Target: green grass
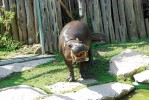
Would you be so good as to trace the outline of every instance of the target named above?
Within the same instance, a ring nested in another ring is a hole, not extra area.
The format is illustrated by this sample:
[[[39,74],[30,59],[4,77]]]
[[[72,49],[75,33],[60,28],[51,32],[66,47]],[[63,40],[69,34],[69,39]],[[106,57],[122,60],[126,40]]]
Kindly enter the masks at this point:
[[[22,84],[40,88],[44,90],[48,93],[52,93],[43,86],[50,85],[51,85],[58,82],[66,82],[66,79],[68,74],[68,70],[62,58],[58,52],[55,57],[56,60],[42,65],[38,66],[35,68],[25,71],[21,73],[14,73],[12,74],[6,78],[0,80],[0,88],[4,88],[5,87],[18,85]],[[93,49],[93,55],[95,64],[94,66],[90,66],[88,63],[84,63],[84,69],[87,74],[87,78],[93,78],[99,81],[97,82],[100,84],[101,84],[114,81],[118,81],[117,78],[111,75],[107,72],[109,69],[109,61],[111,57],[118,54],[127,49],[133,49],[142,53],[149,56],[149,39],[145,40],[141,40],[133,42],[124,43],[110,44],[101,44],[93,43],[92,47]],[[75,78],[78,79],[79,79],[78,67],[74,67],[75,71]],[[131,79],[126,79],[128,80],[123,80],[126,81],[131,81]],[[1,55],[1,50],[0,53]]]

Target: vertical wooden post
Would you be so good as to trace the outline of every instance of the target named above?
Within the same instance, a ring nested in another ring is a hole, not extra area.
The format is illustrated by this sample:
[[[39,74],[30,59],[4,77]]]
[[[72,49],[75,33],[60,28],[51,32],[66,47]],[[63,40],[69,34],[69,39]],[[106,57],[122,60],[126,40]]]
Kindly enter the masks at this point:
[[[28,36],[28,44],[33,44],[35,41],[35,36],[36,36],[35,32],[35,28],[34,25],[35,27],[34,22],[33,8],[32,6],[33,2],[32,0],[24,0],[25,2],[26,15],[27,17],[26,16],[27,20],[27,24]]]
[[[108,21],[106,11],[106,5],[105,0],[101,0],[101,3],[102,7],[101,5],[102,15],[103,21],[104,31],[106,35],[107,42],[110,42],[110,36],[108,26]]]
[[[133,0],[125,0],[125,13],[126,11],[125,15],[126,13],[126,18],[128,31],[129,37],[131,40],[135,40],[138,39],[137,30],[136,23],[135,12],[134,11]]]
[[[134,2],[135,13],[137,26],[138,33],[140,36],[140,38],[144,38],[148,37],[146,35],[145,26],[143,14],[142,10],[143,12],[141,5],[142,5],[141,0],[133,0]]]
[[[118,5],[120,20],[120,25],[121,23],[120,28],[120,30],[119,28],[121,35],[120,33],[121,40],[122,42],[126,42],[127,38],[127,29],[126,22],[125,13],[124,4],[124,0],[116,0],[118,1]]]
[[[17,0],[16,3],[17,1],[16,5],[17,3],[17,20],[19,32],[19,40],[22,42],[27,43],[27,25],[26,27],[27,23],[26,24],[27,20],[26,22],[27,18],[26,20],[26,14],[24,0]]]
[[[103,27],[101,13],[100,4],[99,0],[93,0],[90,4],[90,9],[89,7],[90,13],[90,15],[92,23],[94,33],[98,33],[103,32]]]
[[[120,42],[121,40],[120,33],[119,28],[120,30],[120,21],[118,13],[118,6],[117,8],[118,3],[117,5],[117,0],[112,0],[113,16],[114,21],[114,25],[115,33],[116,41]]]
[[[9,2],[10,10],[15,13],[14,17],[11,21],[12,35],[13,39],[15,40],[19,40],[18,26],[17,23],[16,16],[17,12],[16,8],[15,4],[16,6],[16,1],[14,0],[9,0]]]
[[[81,20],[82,21],[87,24],[87,19],[86,8],[86,4],[85,0],[78,0],[79,11],[79,15]]]
[[[10,9],[9,4],[9,0],[4,0],[4,6],[6,11],[9,11]]]
[[[33,4],[34,10],[34,17],[35,29],[35,37],[36,35],[35,39],[35,43],[39,43],[39,35],[38,22],[38,17],[36,4],[36,0],[34,0]]]
[[[106,0],[106,3],[107,7],[106,5],[107,9],[106,14],[107,12],[108,25],[109,33],[108,33],[110,37],[109,37],[111,42],[116,42],[114,31],[114,29],[112,17],[112,11],[111,7],[112,9],[111,4],[111,0]]]
[[[45,54],[45,50],[44,41],[44,36],[42,26],[41,18],[40,14],[41,16],[39,6],[39,0],[36,0],[36,4],[38,17],[39,28],[40,34],[40,40],[41,44],[42,54]]]
[[[149,38],[149,19],[147,18],[146,17],[145,22],[146,30],[148,38]]]
[[[2,0],[0,0],[0,8],[3,4],[2,3]]]

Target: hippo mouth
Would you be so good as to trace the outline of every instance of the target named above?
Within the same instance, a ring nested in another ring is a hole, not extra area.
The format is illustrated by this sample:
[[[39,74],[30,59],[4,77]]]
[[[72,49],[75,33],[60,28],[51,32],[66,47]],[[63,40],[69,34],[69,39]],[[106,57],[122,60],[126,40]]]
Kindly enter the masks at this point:
[[[86,51],[83,51],[77,54],[74,54],[72,55],[74,59],[74,61],[78,63],[81,62],[85,61],[86,57]]]

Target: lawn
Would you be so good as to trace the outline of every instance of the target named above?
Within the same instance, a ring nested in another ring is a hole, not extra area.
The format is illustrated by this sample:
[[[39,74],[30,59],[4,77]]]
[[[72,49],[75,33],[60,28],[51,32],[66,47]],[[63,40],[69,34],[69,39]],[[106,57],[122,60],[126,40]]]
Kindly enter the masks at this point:
[[[56,53],[55,60],[42,65],[38,66],[35,68],[25,71],[21,73],[14,73],[9,76],[6,78],[0,80],[0,88],[4,88],[5,87],[18,85],[22,84],[40,88],[44,90],[49,93],[51,93],[43,86],[50,85],[51,85],[57,82],[66,82],[67,74],[68,76],[68,71],[66,66],[62,58],[59,53]],[[117,78],[111,75],[107,72],[109,68],[109,62],[110,58],[114,56],[127,49],[132,49],[140,52],[144,54],[149,56],[149,39],[145,39],[147,40],[141,40],[133,42],[122,43],[108,44],[102,44],[94,43],[92,44],[94,61],[96,63],[92,66],[91,67],[88,63],[84,63],[84,69],[87,74],[87,78],[93,78],[97,80],[98,80],[98,84],[101,84],[114,81],[119,81]],[[75,78],[78,79],[79,79],[78,67],[76,66],[74,67],[75,71]],[[2,51],[0,51],[0,55],[5,53]],[[132,81],[130,80],[124,80],[127,81]],[[8,53],[11,54],[11,52]],[[3,59],[5,58],[0,58]]]

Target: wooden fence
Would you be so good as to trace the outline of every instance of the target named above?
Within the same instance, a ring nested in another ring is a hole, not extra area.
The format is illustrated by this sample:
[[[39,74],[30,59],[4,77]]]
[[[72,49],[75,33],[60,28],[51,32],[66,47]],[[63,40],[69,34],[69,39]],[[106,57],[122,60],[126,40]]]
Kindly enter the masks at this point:
[[[107,41],[112,42],[124,42],[131,39],[131,40],[135,40],[141,38],[149,38],[149,20],[148,18],[144,18],[143,9],[143,5],[142,7],[143,0],[91,0],[88,5],[89,5],[88,8],[90,12],[91,20],[93,28],[93,31],[97,33],[105,33],[107,37]],[[145,0],[144,1],[145,3]],[[147,3],[147,0],[146,1]]]
[[[37,14],[39,10],[37,10],[36,0],[0,0],[0,6],[4,6],[5,10],[10,10],[16,13],[15,18],[12,20],[11,25],[11,31],[13,38],[13,39],[21,41],[28,44],[39,43],[39,22],[41,19],[42,28],[44,35],[43,37],[44,41],[44,48],[46,52],[50,52],[51,54],[54,50],[58,50],[58,37],[61,30],[64,25],[70,21],[75,19],[79,19],[80,21],[79,14],[82,20],[90,27],[94,34],[95,33],[104,33],[106,36],[108,42],[124,42],[131,39],[131,40],[135,40],[141,38],[149,38],[149,19],[144,17],[143,8],[142,3],[147,2],[149,2],[148,0],[38,0],[39,4],[40,14],[41,18],[39,20]],[[14,4],[17,6],[13,8],[10,7]],[[0,32],[2,33],[2,29]]]
[[[44,41],[44,48],[45,52],[50,52],[51,54],[54,50],[58,50],[58,38],[60,31],[62,28],[62,22],[60,4],[59,0],[39,0],[39,11],[37,11],[37,9],[36,0],[1,0],[1,6],[3,6],[7,12],[8,11],[10,10],[16,13],[14,18],[11,23],[11,34],[13,38],[13,39],[18,40],[27,44],[39,43],[39,29],[38,22],[41,21],[41,26],[43,33],[44,33],[42,37]],[[40,12],[40,19],[38,19],[38,17],[37,13]],[[12,5],[16,5],[16,7],[11,8]],[[1,32],[2,34],[2,31]]]

